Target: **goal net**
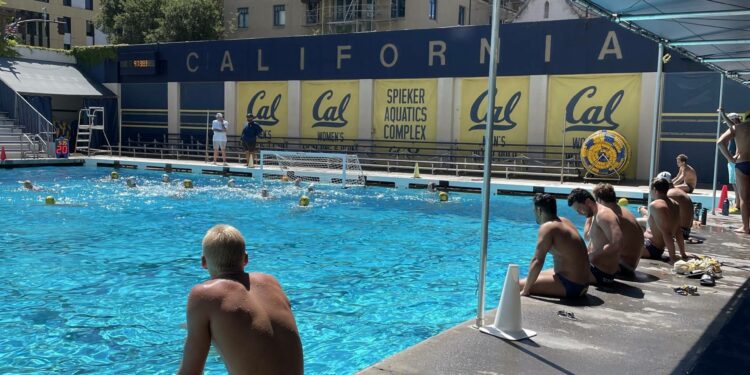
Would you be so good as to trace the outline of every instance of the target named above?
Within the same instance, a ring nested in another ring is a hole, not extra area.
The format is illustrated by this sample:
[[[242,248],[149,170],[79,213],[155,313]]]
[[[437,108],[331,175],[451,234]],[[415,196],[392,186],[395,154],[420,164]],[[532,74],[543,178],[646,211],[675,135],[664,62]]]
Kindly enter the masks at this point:
[[[357,155],[332,153],[297,152],[287,151],[261,150],[260,157],[261,183],[266,179],[281,179],[284,175],[291,181],[297,180],[338,184],[345,186],[356,185],[365,185],[365,177],[362,171]]]

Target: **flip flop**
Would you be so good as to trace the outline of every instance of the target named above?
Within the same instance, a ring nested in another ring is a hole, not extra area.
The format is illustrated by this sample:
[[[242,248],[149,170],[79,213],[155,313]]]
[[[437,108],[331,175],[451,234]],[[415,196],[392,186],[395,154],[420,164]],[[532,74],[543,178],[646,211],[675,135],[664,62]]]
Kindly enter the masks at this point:
[[[691,237],[684,241],[688,244],[702,244],[704,241],[701,239]]]
[[[559,310],[557,313],[558,316],[569,319],[574,320],[578,320],[573,312],[567,312],[563,310]]]
[[[715,286],[715,282],[714,277],[712,277],[709,273],[705,274],[701,277],[700,284],[706,286]]]

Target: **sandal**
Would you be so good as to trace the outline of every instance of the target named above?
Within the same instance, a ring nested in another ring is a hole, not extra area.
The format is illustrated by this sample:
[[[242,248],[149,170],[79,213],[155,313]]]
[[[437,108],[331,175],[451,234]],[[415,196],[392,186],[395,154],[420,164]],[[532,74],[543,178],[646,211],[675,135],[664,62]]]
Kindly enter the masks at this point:
[[[685,243],[690,244],[702,244],[704,241],[701,239],[696,238],[692,237],[689,237],[685,242]]]
[[[573,312],[567,312],[563,310],[559,310],[557,313],[558,316],[566,318],[573,320],[578,320]]]

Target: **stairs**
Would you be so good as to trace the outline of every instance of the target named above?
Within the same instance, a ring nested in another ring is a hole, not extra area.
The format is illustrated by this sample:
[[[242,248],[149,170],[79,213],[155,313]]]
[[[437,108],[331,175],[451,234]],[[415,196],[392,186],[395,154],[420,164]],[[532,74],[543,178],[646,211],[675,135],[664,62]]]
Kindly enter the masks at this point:
[[[9,118],[7,112],[0,112],[0,147],[5,147],[6,155],[8,159],[22,159],[46,157],[44,147],[38,142],[34,140],[33,135],[24,134],[19,126],[16,126],[14,119]]]

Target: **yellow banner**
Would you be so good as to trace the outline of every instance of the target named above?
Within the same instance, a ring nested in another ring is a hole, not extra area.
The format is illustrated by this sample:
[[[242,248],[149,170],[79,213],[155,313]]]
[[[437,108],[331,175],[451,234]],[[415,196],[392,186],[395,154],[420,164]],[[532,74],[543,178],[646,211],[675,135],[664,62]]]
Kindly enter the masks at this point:
[[[288,137],[288,85],[286,81],[282,82],[241,82],[237,84],[237,120],[239,123],[236,127],[238,136],[240,134],[246,120],[246,113],[252,113],[256,116],[256,120],[263,130],[262,141],[272,137]]]
[[[583,140],[597,130],[611,130],[619,133],[627,140],[631,148],[631,162],[625,173],[629,177],[635,177],[638,152],[637,148],[640,117],[641,74],[635,74],[608,74],[553,76],[549,79],[546,140],[546,145],[562,145],[564,136],[566,146],[572,146],[571,152],[567,157],[571,157],[580,150]]]
[[[528,138],[529,76],[519,76],[517,77],[501,77],[496,79],[496,87],[494,115],[493,143],[501,152],[503,146],[514,145],[526,145]],[[488,80],[481,78],[464,78],[461,82],[461,100],[458,141],[465,142],[483,143],[487,123],[488,89]]]
[[[352,141],[357,139],[359,122],[359,84],[357,80],[348,80],[344,81],[306,81],[301,83],[301,114],[300,133],[302,138],[315,138],[305,142],[310,144],[311,149],[327,151],[342,151],[351,150]]]
[[[418,153],[419,149],[414,143],[435,141],[437,134],[437,79],[403,79],[399,80],[375,80],[374,85],[373,133],[373,139],[379,141],[404,141],[379,143],[399,150],[403,149],[409,152]]]

